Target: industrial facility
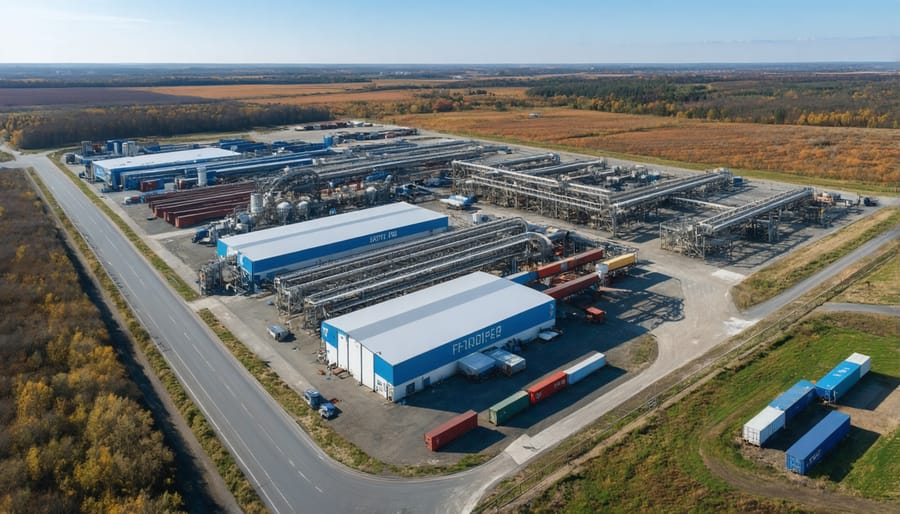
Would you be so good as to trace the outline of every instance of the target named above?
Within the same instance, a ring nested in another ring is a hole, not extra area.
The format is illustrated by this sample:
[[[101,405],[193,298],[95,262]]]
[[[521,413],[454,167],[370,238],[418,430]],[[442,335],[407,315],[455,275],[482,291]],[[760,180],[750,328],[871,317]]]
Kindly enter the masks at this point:
[[[155,154],[137,155],[95,161],[91,162],[90,168],[94,179],[105,182],[109,188],[118,189],[122,186],[122,175],[127,172],[144,172],[168,166],[191,166],[195,168],[199,165],[219,161],[234,160],[241,156],[238,152],[218,148],[198,148],[194,149]]]
[[[344,315],[324,321],[321,327],[321,336],[325,346],[328,363],[346,369],[362,384],[389,400],[397,401],[456,373],[458,361],[467,355],[503,345],[512,340],[531,340],[542,330],[553,327],[556,323],[555,300],[535,290],[483,272],[476,272],[453,280]]]
[[[245,289],[257,285],[263,280],[272,280],[277,273],[283,273],[358,253],[364,250],[377,248],[435,234],[448,229],[448,217],[404,202],[400,202],[369,209],[227,237],[217,240],[217,253],[220,261],[233,260],[241,277],[240,283]]]

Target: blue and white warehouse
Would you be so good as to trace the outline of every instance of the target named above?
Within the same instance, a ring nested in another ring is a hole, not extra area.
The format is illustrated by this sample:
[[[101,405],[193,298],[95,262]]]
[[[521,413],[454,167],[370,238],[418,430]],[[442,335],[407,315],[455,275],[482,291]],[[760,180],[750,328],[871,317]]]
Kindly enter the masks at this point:
[[[535,339],[539,331],[555,326],[555,299],[528,287],[482,272],[476,272],[453,280],[322,322],[321,336],[325,344],[328,362],[346,369],[361,383],[387,399],[397,401],[457,373],[457,361],[467,355],[502,345],[512,339],[525,340]]]
[[[94,161],[91,165],[95,179],[105,181],[109,187],[116,188],[122,186],[121,175],[126,172],[142,170],[152,170],[159,167],[181,165],[192,165],[227,160],[234,160],[240,157],[239,153],[217,148],[204,147],[195,149],[125,157]]]
[[[235,254],[238,266],[250,282],[257,284],[262,280],[271,280],[276,275],[348,256],[390,244],[394,244],[443,232],[449,228],[449,217],[426,209],[401,202],[318,219],[222,238],[217,241],[217,255],[222,258]]]

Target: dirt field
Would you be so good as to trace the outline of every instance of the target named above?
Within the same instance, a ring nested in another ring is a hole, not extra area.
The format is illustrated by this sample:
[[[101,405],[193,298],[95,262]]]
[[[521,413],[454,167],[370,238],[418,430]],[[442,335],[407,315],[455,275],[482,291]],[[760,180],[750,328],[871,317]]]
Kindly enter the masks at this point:
[[[796,174],[852,181],[900,184],[900,131],[892,130],[749,124],[607,113],[560,108],[539,110],[543,117],[529,118],[529,111],[490,112],[474,111],[392,117],[399,123],[441,131],[514,138],[523,141],[564,145],[580,149],[618,152],[695,163],[736,168],[783,171]]]
[[[46,107],[98,105],[151,104],[162,104],[195,102],[202,99],[187,92],[169,92],[124,88],[88,87],[74,87],[71,88],[0,88],[0,108],[16,108],[37,106]],[[164,89],[178,89],[176,88],[160,88]]]

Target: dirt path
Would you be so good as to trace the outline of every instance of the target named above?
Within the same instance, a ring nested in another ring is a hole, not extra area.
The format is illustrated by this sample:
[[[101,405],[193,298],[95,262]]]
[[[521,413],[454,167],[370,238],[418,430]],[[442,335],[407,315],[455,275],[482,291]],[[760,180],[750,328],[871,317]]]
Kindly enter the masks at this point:
[[[716,476],[742,492],[758,496],[781,499],[802,504],[807,507],[826,512],[892,513],[896,513],[898,508],[897,504],[889,504],[867,499],[839,494],[822,489],[813,488],[803,485],[797,485],[769,479],[755,475],[727,464],[720,460],[709,456],[701,444],[700,453],[704,463],[711,472]]]

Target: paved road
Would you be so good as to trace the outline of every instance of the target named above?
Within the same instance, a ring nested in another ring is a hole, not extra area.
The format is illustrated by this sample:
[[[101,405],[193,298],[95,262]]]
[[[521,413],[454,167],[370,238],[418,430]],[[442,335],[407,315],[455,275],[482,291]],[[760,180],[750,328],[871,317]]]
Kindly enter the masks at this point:
[[[489,486],[649,385],[730,335],[733,326],[744,326],[762,318],[814,287],[826,276],[833,274],[876,248],[890,237],[896,237],[900,229],[879,237],[779,297],[739,316],[727,300],[717,312],[696,313],[696,296],[708,296],[720,291],[701,281],[691,281],[689,272],[681,281],[685,294],[685,323],[670,323],[659,327],[660,357],[649,369],[540,433],[519,438],[495,459],[476,469],[452,476],[418,480],[389,479],[361,474],[334,463],[309,439],[218,342],[180,297],[176,296],[122,235],[45,156],[19,156],[19,164],[35,168],[110,272],[200,409],[204,411],[272,512],[460,512],[470,509]],[[698,325],[713,319],[722,321],[708,340],[692,340]],[[701,265],[688,261],[680,264],[688,267]],[[674,276],[683,274],[663,269]]]
[[[503,458],[469,472],[442,478],[411,480],[389,479],[361,474],[340,465],[328,458],[228,352],[181,298],[175,295],[109,220],[43,154],[18,157],[18,164],[34,168],[102,261],[190,395],[212,424],[271,510],[276,513],[301,512],[460,512],[473,496],[469,484],[481,483],[481,478],[505,463]]]
[[[900,317],[900,306],[896,305],[876,305],[851,303],[827,302],[818,309],[825,311],[834,312],[844,311],[869,313]]]
[[[900,237],[900,227],[897,227],[874,238],[847,255],[828,266],[822,270],[792,287],[780,295],[765,302],[749,309],[742,314],[747,317],[753,319],[763,319],[790,302],[817,287],[825,280],[837,274],[851,264],[873,253],[877,248],[893,239]]]

